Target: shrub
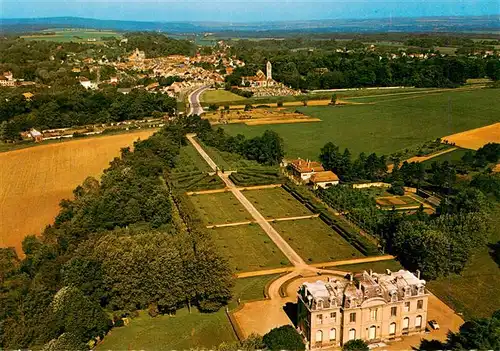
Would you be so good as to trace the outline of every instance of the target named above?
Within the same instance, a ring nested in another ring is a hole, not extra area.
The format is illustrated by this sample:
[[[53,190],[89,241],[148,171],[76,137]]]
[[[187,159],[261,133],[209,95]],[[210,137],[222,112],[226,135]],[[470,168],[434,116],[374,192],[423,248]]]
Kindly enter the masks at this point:
[[[389,191],[390,192],[395,195],[402,196],[404,195],[404,191],[403,182],[397,181],[395,182],[393,182]]]
[[[280,99],[277,103],[277,107],[283,107],[283,101],[281,100]]]
[[[244,111],[250,111],[252,109],[252,105],[250,104],[246,104],[244,108]]]
[[[366,342],[360,339],[353,339],[355,340],[350,340],[346,343],[343,345],[342,350],[345,351],[370,351]]]
[[[271,350],[293,350],[300,351],[305,350],[305,345],[300,334],[296,331],[294,327],[289,325],[285,325],[278,328],[275,328],[263,336],[263,342],[266,347]]]
[[[219,302],[210,300],[204,300],[199,302],[198,307],[201,313],[202,312],[206,313],[217,312],[223,305],[223,304]]]

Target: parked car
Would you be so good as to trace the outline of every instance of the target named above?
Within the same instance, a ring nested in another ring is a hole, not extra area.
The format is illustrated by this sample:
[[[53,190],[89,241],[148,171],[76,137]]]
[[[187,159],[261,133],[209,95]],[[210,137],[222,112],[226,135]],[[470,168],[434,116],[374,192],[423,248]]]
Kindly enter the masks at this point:
[[[435,320],[431,320],[428,322],[429,324],[432,328],[432,329],[436,330],[440,329],[440,327],[437,321]]]

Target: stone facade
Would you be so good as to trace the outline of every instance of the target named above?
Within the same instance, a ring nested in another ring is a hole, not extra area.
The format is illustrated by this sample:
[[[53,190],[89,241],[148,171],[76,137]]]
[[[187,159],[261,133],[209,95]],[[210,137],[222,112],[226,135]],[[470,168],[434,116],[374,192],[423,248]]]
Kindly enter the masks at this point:
[[[306,340],[310,349],[318,349],[330,347],[339,347],[348,341],[354,339],[362,339],[370,343],[393,340],[402,336],[424,332],[427,321],[428,294],[425,288],[425,281],[407,270],[382,274],[364,272],[354,277],[350,274],[350,280],[342,279],[338,280],[330,278],[328,282],[320,281],[312,283],[304,283],[298,291],[298,327]]]

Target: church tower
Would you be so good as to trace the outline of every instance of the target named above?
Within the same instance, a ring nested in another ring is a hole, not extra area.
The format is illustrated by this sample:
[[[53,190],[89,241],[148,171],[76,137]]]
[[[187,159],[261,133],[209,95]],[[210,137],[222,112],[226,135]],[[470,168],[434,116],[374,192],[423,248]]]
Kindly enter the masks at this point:
[[[266,67],[266,73],[267,73],[266,75],[268,80],[272,80],[272,64],[268,60]]]

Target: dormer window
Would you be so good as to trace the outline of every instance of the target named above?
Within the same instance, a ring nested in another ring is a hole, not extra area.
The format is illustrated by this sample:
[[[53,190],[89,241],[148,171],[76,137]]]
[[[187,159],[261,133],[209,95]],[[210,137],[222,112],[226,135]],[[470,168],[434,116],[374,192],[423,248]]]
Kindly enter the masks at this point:
[[[317,300],[317,309],[322,309],[323,307],[323,301],[321,300]]]

